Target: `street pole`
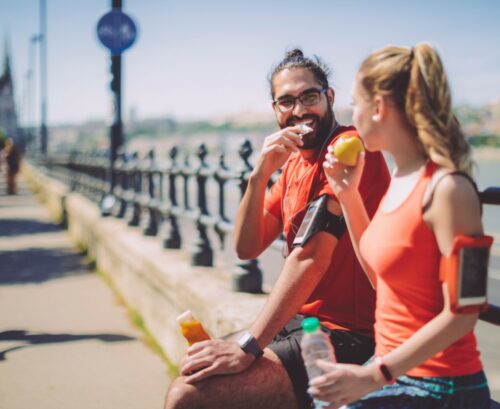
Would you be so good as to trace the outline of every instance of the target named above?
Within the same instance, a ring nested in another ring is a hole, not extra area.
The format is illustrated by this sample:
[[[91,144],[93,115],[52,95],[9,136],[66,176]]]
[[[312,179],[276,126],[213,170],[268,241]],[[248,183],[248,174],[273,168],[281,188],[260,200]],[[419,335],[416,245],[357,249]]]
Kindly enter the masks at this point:
[[[41,39],[41,34],[31,35],[29,46],[29,68],[27,76],[28,84],[28,92],[27,127],[30,139],[34,138],[35,130],[35,116],[36,86],[36,77],[35,73],[36,59],[36,45]]]
[[[111,63],[110,67],[111,75],[111,81],[110,86],[113,98],[113,118],[110,130],[109,159],[109,191],[101,198],[101,214],[104,216],[111,214],[116,200],[113,194],[117,181],[115,169],[115,164],[118,154],[119,149],[124,145],[123,128],[121,113],[122,109],[121,90],[121,75],[122,63],[121,54],[135,42],[137,31],[134,21],[126,14],[122,12],[122,0],[111,0],[111,6],[112,10],[101,17],[97,25],[97,34],[99,39],[104,46],[110,50],[111,54]]]
[[[40,40],[41,44],[40,51],[40,86],[41,108],[41,117],[40,140],[41,153],[46,156],[47,152],[48,144],[47,119],[47,31],[46,0],[40,0]]]
[[[124,144],[123,131],[123,126],[121,114],[122,103],[121,96],[121,74],[122,62],[121,53],[117,55],[111,55],[111,75],[112,73],[111,89],[113,93],[114,109],[114,117],[110,132],[110,180],[111,184],[110,188],[112,193],[116,183],[114,175],[114,165],[117,158],[117,153],[120,147]],[[122,0],[112,0],[112,9],[121,11],[122,7]]]

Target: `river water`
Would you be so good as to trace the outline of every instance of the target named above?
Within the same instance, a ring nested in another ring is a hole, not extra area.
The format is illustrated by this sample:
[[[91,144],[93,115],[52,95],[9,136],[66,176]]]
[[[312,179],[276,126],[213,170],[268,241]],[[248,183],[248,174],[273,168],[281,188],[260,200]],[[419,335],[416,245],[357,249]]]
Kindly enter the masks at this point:
[[[165,157],[168,149],[175,144],[184,152],[195,152],[197,146],[203,142],[209,151],[207,162],[213,166],[217,165],[219,153],[224,152],[227,167],[241,167],[242,163],[237,152],[242,142],[246,139],[250,140],[255,151],[250,158],[250,163],[254,163],[262,145],[265,135],[258,133],[234,134],[211,134],[182,137],[165,138],[153,140],[138,139],[131,142],[129,148],[143,153],[149,148],[154,147],[157,151],[157,157]],[[475,155],[476,166],[474,175],[480,191],[492,186],[500,186],[500,149],[486,157],[480,154]],[[500,206],[485,206],[484,211],[483,223],[486,231],[500,234]],[[231,219],[236,209],[239,198],[239,194],[233,198],[228,198],[228,214]],[[389,167],[391,167],[390,159],[388,161]],[[217,208],[214,203],[211,207]],[[190,163],[196,163],[196,159]],[[214,194],[214,199],[218,195]]]

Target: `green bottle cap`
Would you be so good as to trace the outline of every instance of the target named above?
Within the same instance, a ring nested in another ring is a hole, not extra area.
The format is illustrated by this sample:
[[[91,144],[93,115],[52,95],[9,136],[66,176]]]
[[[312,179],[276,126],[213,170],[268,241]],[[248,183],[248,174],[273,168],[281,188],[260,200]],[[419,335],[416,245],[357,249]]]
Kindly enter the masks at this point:
[[[319,320],[315,317],[311,317],[304,319],[301,324],[302,328],[305,333],[312,333],[320,329],[320,324]]]

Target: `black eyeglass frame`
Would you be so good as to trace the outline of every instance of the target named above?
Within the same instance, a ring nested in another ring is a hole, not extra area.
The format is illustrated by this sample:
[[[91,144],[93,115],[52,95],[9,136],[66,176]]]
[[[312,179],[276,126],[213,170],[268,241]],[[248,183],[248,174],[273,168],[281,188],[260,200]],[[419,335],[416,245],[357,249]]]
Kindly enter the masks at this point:
[[[319,89],[314,88],[306,90],[301,93],[296,97],[288,96],[283,97],[272,101],[273,107],[279,111],[279,112],[284,113],[291,112],[295,108],[297,100],[299,100],[303,106],[313,106],[319,103],[319,101],[311,104],[304,103],[301,99],[302,97],[312,93],[318,93],[318,95],[325,94],[325,96],[329,88],[325,88]],[[285,100],[292,100],[293,104],[289,109],[283,110],[279,108],[279,103]]]

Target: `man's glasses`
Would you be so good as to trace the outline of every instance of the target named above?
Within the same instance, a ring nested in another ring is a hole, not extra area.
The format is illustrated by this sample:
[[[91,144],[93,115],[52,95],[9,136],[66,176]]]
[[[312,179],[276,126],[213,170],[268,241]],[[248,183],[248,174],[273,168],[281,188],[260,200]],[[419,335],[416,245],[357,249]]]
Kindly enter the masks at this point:
[[[299,100],[302,105],[307,107],[315,105],[319,103],[321,98],[321,94],[326,92],[328,89],[326,88],[320,89],[322,90],[314,89],[307,90],[302,93],[296,97],[286,96],[273,101],[273,106],[277,109],[282,113],[288,112],[294,109],[297,100]]]

